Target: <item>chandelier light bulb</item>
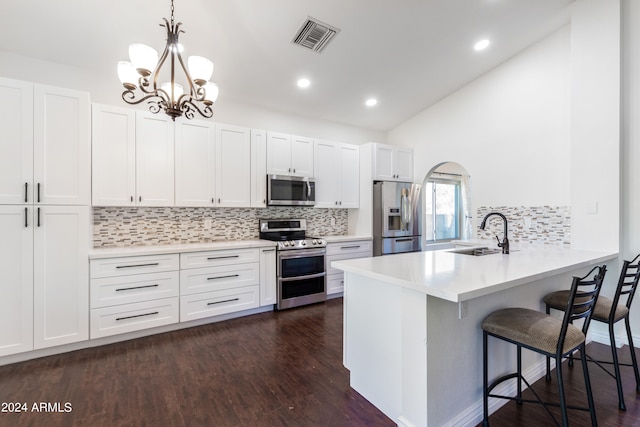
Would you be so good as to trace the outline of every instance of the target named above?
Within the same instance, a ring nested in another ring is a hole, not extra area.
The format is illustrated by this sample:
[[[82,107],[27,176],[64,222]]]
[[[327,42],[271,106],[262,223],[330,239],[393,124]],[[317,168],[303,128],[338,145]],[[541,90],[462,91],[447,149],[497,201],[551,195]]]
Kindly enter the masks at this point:
[[[168,97],[173,101],[171,102],[176,102],[184,92],[183,87],[181,84],[175,83],[173,86],[173,95],[172,92],[172,86],[171,82],[165,82],[161,84],[161,89],[167,93]]]
[[[219,89],[216,83],[212,82],[208,82],[204,85],[205,93],[205,102],[210,104],[214,103],[217,99],[219,94]]]
[[[117,67],[117,71],[119,79],[124,86],[128,89],[135,89],[137,85],[138,78],[139,76],[135,69],[129,61],[119,61]]]
[[[129,57],[134,68],[142,75],[148,76],[155,68],[158,62],[158,54],[156,50],[146,45],[138,43],[134,43],[129,46]]]
[[[194,82],[200,86],[204,86],[211,77],[213,73],[214,66],[213,62],[206,58],[201,56],[190,56],[187,61],[188,63],[188,68],[190,75]]]

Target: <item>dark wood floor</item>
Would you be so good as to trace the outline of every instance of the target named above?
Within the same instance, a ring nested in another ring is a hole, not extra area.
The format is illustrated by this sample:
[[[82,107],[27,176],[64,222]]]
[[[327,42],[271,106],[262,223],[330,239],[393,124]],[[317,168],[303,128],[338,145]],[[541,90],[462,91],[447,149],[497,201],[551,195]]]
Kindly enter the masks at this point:
[[[280,312],[272,312],[96,348],[0,367],[0,402],[25,402],[30,410],[26,413],[0,413],[0,426],[241,426],[293,426],[297,427],[330,426],[395,426],[393,422],[349,387],[348,373],[342,365],[342,299]],[[636,395],[631,368],[624,368],[627,412],[618,412],[615,385],[612,379],[593,365],[591,372],[600,426],[640,426],[640,394]],[[510,402],[490,418],[492,427],[553,425],[538,405],[519,406]],[[581,370],[578,363],[575,368],[565,370],[567,387],[571,400],[581,403],[584,395]],[[33,403],[46,402],[54,410],[57,402],[63,411],[67,402],[71,404],[70,412],[31,412]],[[588,414],[572,411],[569,418],[573,426],[589,425]],[[534,386],[552,399],[555,395],[555,381],[547,385],[542,379]],[[602,356],[608,355],[608,347],[590,343],[589,352]],[[626,346],[622,351],[622,359],[629,360]]]
[[[342,366],[342,299],[279,312],[265,313],[116,344],[0,367],[0,402],[27,402],[30,410],[33,402],[50,402],[71,403],[73,411],[66,413],[0,413],[0,426],[280,426],[392,426],[396,425],[349,386],[348,371]]]
[[[621,367],[626,411],[618,411],[618,398],[615,380],[593,363],[589,363],[589,374],[594,394],[598,425],[602,427],[621,427],[640,426],[640,393],[636,393],[636,385],[632,367]],[[490,427],[530,427],[551,426],[556,425],[541,405],[529,404],[518,405],[514,402],[510,402],[489,417]],[[577,406],[587,406],[583,375],[579,359],[571,368],[566,360],[563,364],[563,375],[568,403]],[[558,402],[557,384],[554,370],[552,374],[553,380],[548,383],[543,378],[532,386],[544,400],[551,402]],[[587,353],[598,360],[611,360],[610,347],[596,343],[590,343],[587,347]],[[568,413],[570,426],[591,426],[589,412],[570,410]],[[625,346],[617,351],[622,363],[630,363],[629,346]],[[560,411],[552,407],[552,411],[560,421]],[[524,393],[525,398],[533,398],[529,390]],[[640,351],[636,350],[636,353],[640,359]]]

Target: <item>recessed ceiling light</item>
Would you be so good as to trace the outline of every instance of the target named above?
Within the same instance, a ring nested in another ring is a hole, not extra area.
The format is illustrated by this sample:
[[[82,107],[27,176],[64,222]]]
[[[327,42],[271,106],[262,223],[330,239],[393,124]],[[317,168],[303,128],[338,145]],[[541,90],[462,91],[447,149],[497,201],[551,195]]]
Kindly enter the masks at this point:
[[[377,99],[373,98],[372,98],[365,100],[365,105],[368,107],[372,107],[376,105],[377,105]]]
[[[306,88],[310,86],[310,80],[306,78],[302,78],[297,81],[297,83],[298,87],[302,88]]]
[[[482,39],[484,40],[479,41],[474,45],[474,49],[477,51],[481,51],[487,48],[490,44],[490,40],[486,39]]]

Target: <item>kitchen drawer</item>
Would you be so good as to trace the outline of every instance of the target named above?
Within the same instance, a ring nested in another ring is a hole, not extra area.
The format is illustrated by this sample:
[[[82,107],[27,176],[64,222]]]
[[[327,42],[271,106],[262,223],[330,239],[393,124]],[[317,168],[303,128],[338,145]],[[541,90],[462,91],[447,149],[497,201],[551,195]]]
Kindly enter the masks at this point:
[[[90,278],[98,278],[109,277],[147,273],[152,273],[179,270],[179,254],[167,254],[165,255],[157,255],[96,259],[90,261]]]
[[[158,300],[101,308],[91,310],[90,335],[92,339],[166,325],[179,322],[179,297]]]
[[[362,241],[356,241],[337,243],[329,243],[327,246],[327,255],[335,255],[351,253],[364,252],[369,252],[370,254],[366,256],[371,256],[372,252],[372,241],[368,240]]]
[[[259,249],[254,248],[250,249],[245,249],[227,250],[187,253],[180,254],[180,269],[186,269],[198,268],[227,265],[232,265],[246,263],[259,262]]]
[[[91,279],[90,284],[90,296],[91,308],[95,308],[153,300],[157,299],[175,297],[179,296],[179,271],[168,271],[170,272],[153,273]]]
[[[332,274],[327,276],[327,295],[329,295],[344,292],[344,275],[341,273],[337,274]]]
[[[260,263],[252,263],[205,268],[184,270],[180,270],[180,291],[181,295],[188,295],[198,293],[229,289],[259,284]]]
[[[334,261],[359,258],[370,257],[372,254],[369,252],[364,252],[360,253],[349,253],[337,255],[331,255],[326,257],[326,267],[327,275],[342,273],[344,271],[333,268],[330,264]]]
[[[192,295],[184,296],[180,297],[180,321],[182,322],[225,314],[259,307],[259,285],[255,285],[234,289],[229,289]]]

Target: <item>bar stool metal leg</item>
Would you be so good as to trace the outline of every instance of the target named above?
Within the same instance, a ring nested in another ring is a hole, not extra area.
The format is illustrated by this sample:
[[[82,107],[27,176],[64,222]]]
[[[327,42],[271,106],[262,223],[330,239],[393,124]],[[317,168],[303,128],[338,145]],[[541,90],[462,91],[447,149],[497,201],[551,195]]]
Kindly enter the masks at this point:
[[[489,395],[488,386],[488,364],[487,351],[488,335],[486,331],[483,334],[483,427],[489,427],[489,423],[488,418],[489,414],[488,407],[488,393]]]
[[[620,370],[614,333],[614,325],[616,325],[612,322],[608,324],[610,342],[613,364],[617,389],[619,400],[619,409],[625,412],[626,406],[624,400]]]
[[[581,356],[581,360],[583,368],[583,372],[588,401],[589,409],[591,420],[592,426],[597,427],[597,421],[595,411],[595,407],[591,385],[587,365],[587,357],[584,344],[580,351]]]

